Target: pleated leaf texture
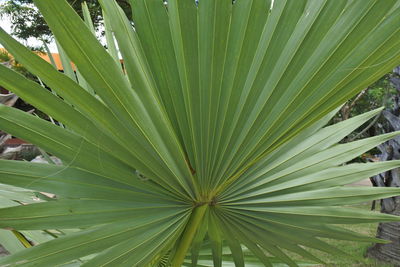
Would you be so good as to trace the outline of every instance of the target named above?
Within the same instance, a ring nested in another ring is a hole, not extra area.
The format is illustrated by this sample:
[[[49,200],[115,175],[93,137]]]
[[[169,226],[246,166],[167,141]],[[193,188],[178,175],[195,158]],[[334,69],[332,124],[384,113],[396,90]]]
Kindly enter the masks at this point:
[[[299,266],[291,257],[296,253],[310,262],[324,263],[310,253],[310,248],[341,256],[347,254],[326,242],[325,238],[366,242],[386,242],[344,229],[340,225],[369,222],[398,221],[398,217],[341,206],[399,195],[399,188],[349,187],[345,185],[400,166],[399,161],[343,164],[382,143],[398,136],[396,132],[343,144],[338,142],[380,112],[375,110],[329,126],[325,126],[343,103],[389,71],[400,62],[400,1],[394,0],[270,0],[185,0],[132,0],[133,23],[129,21],[114,0],[100,0],[106,24],[107,49],[96,39],[90,24],[82,20],[64,0],[34,0],[57,40],[64,67],[64,74],[0,30],[0,42],[18,61],[39,78],[53,93],[0,64],[0,84],[61,123],[55,124],[7,106],[0,106],[0,129],[34,144],[62,160],[63,165],[8,161],[0,161],[0,183],[55,194],[56,200],[0,209],[0,228],[21,230],[76,229],[70,233],[0,259],[0,266],[59,266],[70,263],[83,266],[270,266],[278,265]]]

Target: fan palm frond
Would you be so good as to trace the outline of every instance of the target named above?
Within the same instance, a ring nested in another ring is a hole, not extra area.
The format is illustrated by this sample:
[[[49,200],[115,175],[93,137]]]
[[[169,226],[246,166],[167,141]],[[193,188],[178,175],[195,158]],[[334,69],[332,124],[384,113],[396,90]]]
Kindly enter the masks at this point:
[[[398,136],[397,132],[339,145],[340,140],[381,111],[375,110],[331,126],[325,126],[339,106],[400,62],[399,1],[293,0],[268,1],[264,0],[200,0],[198,4],[190,0],[132,0],[134,28],[115,1],[100,0],[105,18],[108,50],[100,44],[89,27],[65,1],[34,0],[58,41],[65,65],[71,68],[64,75],[0,29],[0,43],[31,72],[39,77],[55,94],[0,65],[0,84],[62,123],[64,128],[6,106],[0,106],[0,129],[41,147],[64,161],[62,166],[6,161],[0,161],[0,183],[56,194],[58,198],[54,201],[0,209],[0,227],[19,230],[78,229],[66,235],[0,259],[0,265],[55,266],[88,256],[81,266],[154,266],[158,264],[184,266],[272,266],[278,262],[297,267],[287,250],[316,262],[322,262],[304,248],[312,248],[338,255],[346,254],[322,239],[386,242],[340,228],[344,224],[400,220],[394,216],[366,212],[341,206],[400,194],[398,188],[357,188],[344,185],[399,166],[398,161],[342,165],[380,143]],[[119,61],[117,47],[123,59],[123,66]]]

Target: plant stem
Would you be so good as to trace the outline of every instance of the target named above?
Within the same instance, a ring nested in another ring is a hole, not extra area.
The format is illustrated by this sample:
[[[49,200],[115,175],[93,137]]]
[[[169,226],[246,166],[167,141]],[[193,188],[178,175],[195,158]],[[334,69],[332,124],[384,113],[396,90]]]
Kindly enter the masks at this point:
[[[203,219],[203,218],[208,206],[208,204],[203,204],[203,205],[196,207],[192,213],[187,226],[184,232],[181,240],[179,244],[175,255],[171,263],[171,267],[179,267],[181,266],[183,262],[187,252],[191,244],[195,234],[199,226]]]

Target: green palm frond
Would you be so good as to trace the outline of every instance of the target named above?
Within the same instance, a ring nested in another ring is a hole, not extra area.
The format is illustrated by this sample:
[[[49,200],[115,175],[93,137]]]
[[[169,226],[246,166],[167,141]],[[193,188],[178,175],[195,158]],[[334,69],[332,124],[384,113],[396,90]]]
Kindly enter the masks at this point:
[[[359,188],[346,185],[400,165],[398,161],[342,165],[381,143],[398,136],[397,132],[339,145],[342,139],[381,111],[375,110],[333,125],[325,126],[341,104],[380,77],[400,62],[400,1],[352,0],[237,0],[200,0],[198,4],[193,0],[131,0],[134,28],[115,1],[101,0],[105,22],[108,51],[101,45],[93,33],[88,18],[84,23],[65,1],[34,0],[56,37],[65,71],[64,75],[0,29],[0,43],[33,74],[38,76],[53,92],[0,65],[0,84],[63,124],[65,128],[9,107],[0,106],[0,129],[34,144],[62,160],[63,166],[7,161],[0,161],[0,183],[55,194],[57,200],[0,209],[0,228],[20,230],[65,230],[66,234],[0,259],[0,266],[57,266],[68,263],[85,266],[247,266],[303,265],[292,260],[288,252],[297,254],[314,262],[323,263],[305,248],[311,248],[337,255],[346,255],[341,250],[325,242],[324,238],[370,242],[386,242],[344,229],[340,225],[367,222],[394,221],[399,217],[367,212],[340,206],[397,195],[400,191],[396,188]]]

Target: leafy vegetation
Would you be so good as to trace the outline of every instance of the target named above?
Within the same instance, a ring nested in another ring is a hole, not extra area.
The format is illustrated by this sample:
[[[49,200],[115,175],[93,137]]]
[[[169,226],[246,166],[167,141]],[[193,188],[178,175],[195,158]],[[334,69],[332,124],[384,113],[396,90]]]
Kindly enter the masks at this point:
[[[330,244],[340,248],[345,251],[350,255],[352,255],[352,258],[344,257],[339,257],[334,255],[326,254],[316,250],[310,250],[310,252],[315,253],[315,255],[324,259],[326,263],[325,267],[393,267],[393,264],[387,264],[381,261],[365,257],[367,250],[372,244],[370,243],[353,242],[349,242],[338,240],[329,240],[325,240]],[[364,223],[362,224],[351,225],[347,225],[344,227],[348,230],[354,231],[364,235],[372,236],[376,234],[377,224],[375,223]],[[368,202],[352,206],[354,208],[367,211],[371,209],[371,203]],[[300,260],[304,260],[304,258],[299,258],[297,255],[293,255],[294,258]]]
[[[393,109],[397,104],[397,91],[390,80],[399,75],[393,71],[391,71],[374,83],[370,85],[354,97],[346,102],[332,121],[336,122],[350,118],[376,108],[384,106],[387,109]],[[385,118],[379,114],[371,121],[362,126],[343,140],[345,142],[372,136],[374,136],[391,131],[392,128]]]
[[[35,38],[49,43],[53,38],[52,34],[42,15],[33,4],[33,0],[4,0],[0,5],[0,16],[10,19],[12,34],[22,40],[27,40],[30,38]],[[68,1],[82,18],[84,15],[84,8],[82,8],[82,3],[89,7],[91,20],[92,20],[96,29],[101,25],[102,17],[101,9],[97,0],[70,0]],[[125,11],[130,18],[131,12],[128,0],[118,0],[118,2]]]
[[[11,68],[17,72],[31,79],[35,80],[35,77],[27,71],[27,69],[20,64],[5,50],[0,50],[0,64],[4,64]]]
[[[0,183],[57,194],[56,200],[0,209],[0,227],[15,230],[73,230],[75,231],[0,259],[0,264],[30,266],[73,264],[85,266],[245,266],[299,265],[288,252],[300,255],[309,261],[325,263],[304,248],[311,248],[342,257],[347,253],[326,242],[325,238],[363,242],[386,242],[348,230],[340,225],[400,220],[396,216],[374,213],[343,206],[396,195],[400,192],[398,188],[344,187],[350,183],[399,166],[399,161],[342,165],[360,154],[399,134],[395,132],[343,144],[336,143],[379,113],[380,108],[324,128],[343,103],[393,68],[400,60],[399,1],[319,1],[277,1],[253,0],[190,1],[170,0],[167,5],[158,0],[131,0],[135,28],[115,1],[100,0],[108,31],[108,51],[99,43],[92,30],[65,1],[37,0],[36,4],[60,45],[65,73],[61,73],[1,30],[0,41],[29,71],[40,78],[53,92],[0,65],[0,83],[64,125],[59,126],[9,107],[0,106],[0,129],[39,146],[62,160],[62,166],[9,161],[0,161]]]

